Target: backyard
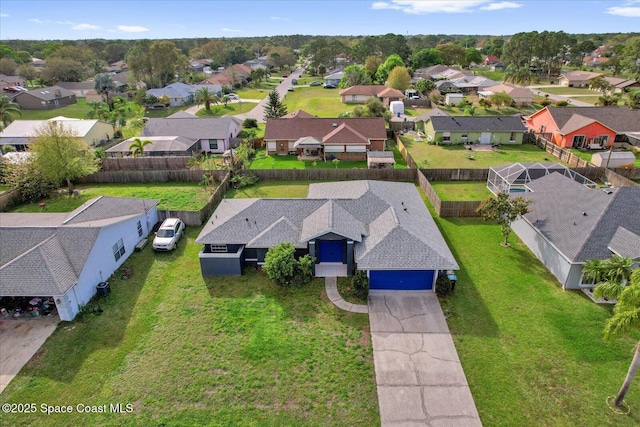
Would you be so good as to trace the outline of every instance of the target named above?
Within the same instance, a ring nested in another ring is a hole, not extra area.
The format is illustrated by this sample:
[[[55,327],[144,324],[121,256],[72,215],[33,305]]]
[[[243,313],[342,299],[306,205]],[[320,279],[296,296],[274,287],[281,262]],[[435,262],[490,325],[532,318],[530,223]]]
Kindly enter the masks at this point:
[[[486,199],[493,194],[488,189],[486,185],[486,181],[430,181],[430,184],[437,194],[441,201],[480,201]]]
[[[283,100],[288,112],[293,112],[300,109],[304,110],[319,117],[336,117],[341,113],[349,111],[353,109],[353,105],[341,104],[338,89],[326,89],[321,86],[316,87],[300,87],[296,88],[291,92],[287,92]]]
[[[97,184],[78,185],[73,188],[79,192],[79,196],[68,196],[66,188],[61,188],[54,193],[51,198],[17,206],[10,212],[70,212],[89,200],[100,196],[146,198],[156,199],[160,200],[158,208],[162,210],[168,209],[173,210],[185,210],[196,211],[202,208],[207,202],[211,194],[200,183],[162,183]],[[44,209],[38,204],[47,203]]]
[[[480,169],[517,162],[560,162],[560,160],[543,150],[532,144],[512,145],[503,145],[495,150],[470,151],[463,145],[431,145],[426,142],[415,142],[411,136],[403,135],[401,140],[419,167],[424,168],[476,168]]]
[[[87,104],[85,98],[78,98],[76,104],[58,108],[45,110],[21,110],[21,115],[16,118],[20,120],[46,120],[55,117],[62,116],[72,118],[84,119],[87,112],[89,112],[90,108]]]

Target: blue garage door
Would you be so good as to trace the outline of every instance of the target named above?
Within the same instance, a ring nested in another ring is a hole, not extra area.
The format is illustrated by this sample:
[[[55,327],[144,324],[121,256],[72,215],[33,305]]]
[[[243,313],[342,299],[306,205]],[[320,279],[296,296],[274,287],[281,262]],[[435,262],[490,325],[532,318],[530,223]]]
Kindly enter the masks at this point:
[[[434,270],[378,270],[374,271],[370,271],[370,289],[389,290],[428,290],[432,289],[434,276]]]
[[[318,245],[319,253],[319,262],[343,262],[343,241],[339,240],[326,240],[324,241],[319,241],[319,247]]]

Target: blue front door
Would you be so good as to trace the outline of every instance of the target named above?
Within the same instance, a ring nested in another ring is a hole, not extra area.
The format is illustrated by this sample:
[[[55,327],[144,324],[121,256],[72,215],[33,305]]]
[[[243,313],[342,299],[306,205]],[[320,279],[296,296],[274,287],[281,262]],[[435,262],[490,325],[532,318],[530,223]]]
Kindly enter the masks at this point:
[[[343,240],[321,240],[318,247],[319,257],[318,255],[319,262],[343,262]]]
[[[429,290],[433,288],[434,270],[372,270],[369,275],[370,285],[370,289],[387,290]]]

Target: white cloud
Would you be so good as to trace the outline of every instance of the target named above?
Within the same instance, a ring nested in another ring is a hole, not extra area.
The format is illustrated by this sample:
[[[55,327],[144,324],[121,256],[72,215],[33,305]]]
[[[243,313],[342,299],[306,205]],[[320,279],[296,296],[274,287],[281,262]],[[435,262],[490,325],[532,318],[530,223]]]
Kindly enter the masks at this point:
[[[79,24],[72,27],[73,30],[97,30],[101,29],[101,27],[96,25],[88,24],[82,23],[84,24]]]
[[[277,20],[284,21],[289,21],[289,19],[276,16],[272,16],[271,19],[272,20],[274,20],[279,21]]]
[[[236,29],[224,28],[219,29],[224,32],[242,32],[242,30]]]
[[[0,17],[8,17],[11,15],[4,13],[0,13]]]
[[[492,3],[486,6],[481,7],[480,9],[489,11],[507,9],[512,9],[519,8],[523,6],[522,4],[504,1],[502,2],[496,3]]]
[[[44,24],[52,21],[48,20],[43,20],[35,18],[31,18],[33,19],[28,19],[28,22],[31,22],[39,24]]]
[[[480,6],[491,2],[487,0],[454,0],[456,1],[440,0],[427,1],[421,0],[391,0],[386,2],[385,1],[375,2],[372,5],[372,9],[379,9],[377,10],[388,9],[399,10],[409,14],[451,13],[465,13],[472,12]]]
[[[122,32],[131,33],[137,33],[150,31],[148,28],[140,26],[133,26],[119,25],[121,26],[117,26],[117,30]]]
[[[609,14],[627,17],[640,17],[640,2],[629,2],[627,6],[619,6],[609,7],[605,12]]]

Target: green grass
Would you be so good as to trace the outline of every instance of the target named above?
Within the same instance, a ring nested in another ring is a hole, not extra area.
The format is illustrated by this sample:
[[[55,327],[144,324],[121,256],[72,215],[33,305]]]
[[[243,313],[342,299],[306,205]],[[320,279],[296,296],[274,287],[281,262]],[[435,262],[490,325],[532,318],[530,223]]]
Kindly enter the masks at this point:
[[[486,181],[431,181],[430,183],[436,192],[441,201],[481,201],[492,195],[486,186]]]
[[[195,114],[200,117],[214,116],[235,115],[247,112],[252,110],[256,107],[257,103],[247,102],[240,103],[230,103],[225,106],[223,105],[219,105],[211,106],[211,111],[208,112],[204,107]]]
[[[145,111],[145,117],[152,118],[164,118],[176,113],[180,111],[183,111],[190,107],[190,105],[186,106],[172,107],[165,108],[147,109]]]
[[[441,301],[443,309],[483,424],[489,426],[634,426],[640,425],[640,388],[636,382],[631,387],[626,399],[633,410],[630,416],[615,415],[607,406],[604,399],[618,392],[631,361],[635,340],[630,338],[607,343],[602,340],[604,324],[611,314],[611,308],[596,305],[579,292],[562,290],[557,281],[515,236],[510,237],[511,249],[500,246],[501,234],[498,226],[478,219],[436,219],[460,266],[455,294]]]
[[[1,193],[11,190],[11,186],[7,185],[0,185],[0,193]]]
[[[340,100],[338,89],[325,89],[322,86],[310,87],[297,88],[292,92],[287,93],[283,101],[289,113],[301,109],[319,117],[336,117],[340,114],[351,110],[358,104],[350,104],[352,105],[343,104]]]
[[[239,189],[231,189],[225,194],[225,198],[306,198],[308,193],[308,188],[311,181],[290,181],[271,180],[267,181],[259,181],[257,184]]]
[[[524,107],[507,107],[503,106],[499,108],[494,106],[490,108],[481,107],[477,104],[475,104],[475,116],[509,116],[519,114],[531,114],[535,112],[535,108],[526,106]],[[443,111],[452,116],[464,116],[466,107],[461,109],[455,106],[437,106]]]
[[[560,160],[543,150],[532,144],[512,145],[503,145],[496,150],[478,151],[469,151],[462,145],[430,145],[426,142],[417,142],[406,136],[401,136],[402,141],[419,167],[434,168],[483,168],[517,162],[559,162]],[[473,160],[467,157],[473,155]]]
[[[351,294],[352,284],[352,277],[337,277],[337,285],[338,291],[341,297],[346,301],[350,303],[355,304],[368,305],[368,297],[360,298]]]
[[[238,89],[234,92],[242,99],[262,99],[266,97],[271,89],[273,88],[268,85],[262,84],[256,87],[254,86],[248,86]]]
[[[502,82],[504,77],[504,72],[502,71],[493,71],[488,68],[487,66],[485,70],[483,67],[480,67],[473,70],[477,72],[477,74],[498,82]]]
[[[284,290],[277,287],[261,273],[250,270],[240,277],[202,279],[197,255],[202,246],[193,243],[200,229],[187,229],[186,240],[174,253],[154,253],[149,246],[126,261],[135,272],[126,283],[119,278],[111,278],[111,294],[96,301],[104,311],[101,315],[90,315],[82,322],[62,323],[39,351],[0,396],[0,403],[30,403],[54,405],[98,405],[114,403],[133,404],[133,412],[129,414],[89,414],[74,412],[70,414],[3,414],[3,425],[46,425],[50,426],[89,425],[214,425],[219,426],[300,425],[309,426],[378,425],[379,421],[375,379],[367,315],[346,313],[336,308],[324,295],[324,280],[316,280],[304,287]]]
[[[572,148],[571,150],[572,154],[573,154],[589,162],[590,162],[593,154],[600,152],[604,152],[605,150],[598,151],[594,150],[583,150]],[[636,159],[634,163],[634,168],[640,168],[640,157],[636,156]]]
[[[595,105],[599,99],[599,96],[581,96],[577,97],[569,97],[570,99],[578,101],[584,102]],[[618,105],[623,105],[621,100]]]
[[[177,183],[138,183],[116,184],[95,184],[79,185],[73,188],[80,192],[80,197],[69,197],[65,188],[58,190],[51,198],[17,206],[11,212],[40,212],[44,211],[39,205],[40,201],[46,203],[46,212],[70,212],[88,200],[100,196],[148,198],[160,200],[158,209],[183,210],[196,211],[202,208],[210,198],[210,193],[201,185],[197,183]]]
[[[537,89],[537,90],[551,94],[562,95],[592,95],[597,97],[602,95],[600,92],[594,91],[587,88],[581,88],[561,86],[555,86],[551,87],[544,87]],[[575,99],[582,99],[579,97]]]
[[[22,115],[17,117],[17,119],[22,120],[46,120],[54,117],[61,116],[72,118],[84,119],[86,113],[90,111],[90,108],[87,104],[85,98],[77,98],[77,103],[69,106],[45,110],[21,110]]]

